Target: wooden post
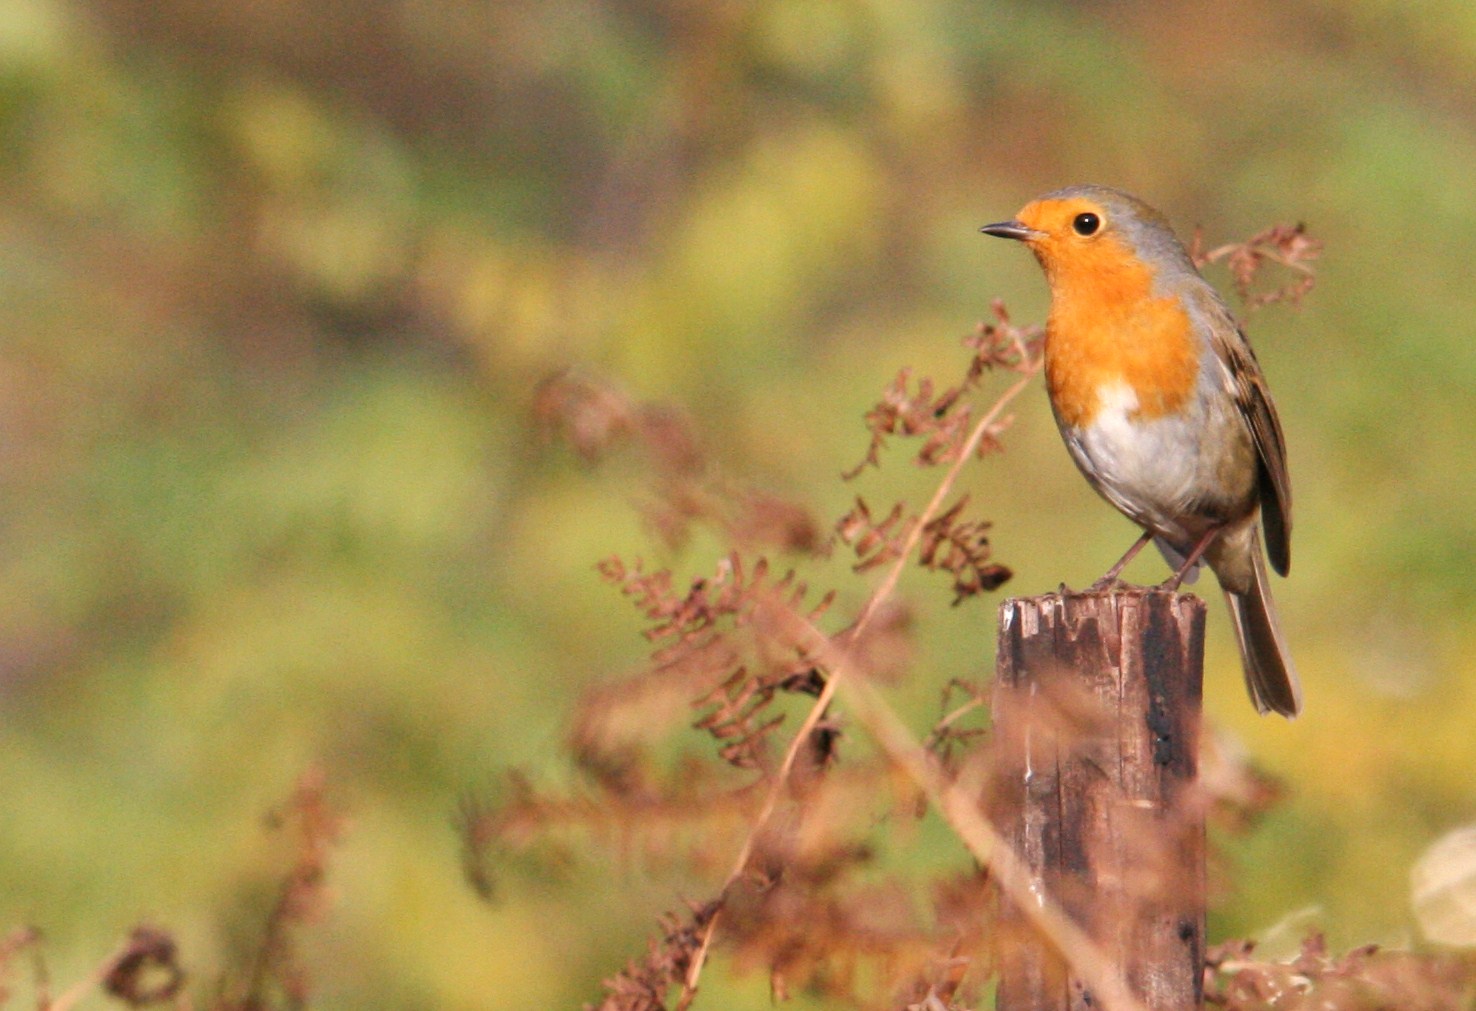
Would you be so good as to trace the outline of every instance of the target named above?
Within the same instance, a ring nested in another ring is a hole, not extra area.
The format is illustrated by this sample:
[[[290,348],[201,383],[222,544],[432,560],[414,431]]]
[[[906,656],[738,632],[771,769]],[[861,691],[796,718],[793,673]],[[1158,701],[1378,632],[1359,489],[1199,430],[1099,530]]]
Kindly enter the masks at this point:
[[[989,805],[1003,836],[1032,872],[1033,890],[1044,902],[1054,902],[1080,924],[1147,1009],[1202,1009],[1205,892],[1204,813],[1195,792],[1201,700],[1205,607],[1196,597],[1132,588],[1101,594],[1066,593],[1007,600],[1001,605],[993,715],[998,755]],[[998,1011],[1083,1011],[1102,1007],[1009,902],[1002,899]]]

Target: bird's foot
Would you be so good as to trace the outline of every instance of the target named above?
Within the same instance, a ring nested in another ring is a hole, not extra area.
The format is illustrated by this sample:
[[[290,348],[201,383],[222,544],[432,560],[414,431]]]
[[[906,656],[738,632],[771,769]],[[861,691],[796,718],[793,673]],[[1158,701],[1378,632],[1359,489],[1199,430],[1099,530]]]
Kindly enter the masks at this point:
[[[1083,592],[1089,594],[1107,593],[1118,589],[1128,587],[1128,583],[1115,573],[1110,572],[1089,586]]]
[[[1153,589],[1157,592],[1177,593],[1184,580],[1184,572],[1181,571],[1173,575],[1161,583],[1157,584]]]

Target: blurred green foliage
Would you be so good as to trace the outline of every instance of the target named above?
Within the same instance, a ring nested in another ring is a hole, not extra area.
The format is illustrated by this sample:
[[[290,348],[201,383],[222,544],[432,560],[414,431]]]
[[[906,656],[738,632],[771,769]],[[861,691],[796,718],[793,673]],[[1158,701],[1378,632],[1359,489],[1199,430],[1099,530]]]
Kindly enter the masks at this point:
[[[1257,934],[1307,906],[1337,944],[1410,939],[1406,870],[1426,843],[1476,814],[1476,619],[1469,568],[1476,545],[1471,259],[1476,247],[1476,16],[1456,0],[1230,4],[801,0],[226,3],[221,0],[8,0],[0,12],[0,603],[0,923],[43,927],[53,979],[80,977],[139,918],[176,930],[194,978],[205,981],[254,944],[281,856],[261,818],[307,768],[321,767],[349,826],[331,873],[336,905],[305,939],[319,1007],[564,1008],[592,998],[679,896],[644,868],[589,855],[554,878],[512,874],[492,907],[460,880],[452,818],[459,798],[515,764],[557,782],[569,704],[580,688],[640,658],[635,619],[591,569],[612,552],[710,572],[710,544],[665,554],[640,526],[636,467],[589,468],[539,438],[526,413],[537,380],[572,363],[690,412],[728,473],[838,514],[854,492],[833,477],[862,453],[861,412],[900,366],[950,378],[964,359],[956,341],[1003,295],[1019,321],[1041,317],[1045,289],[1029,259],[974,234],[1039,192],[1079,180],[1124,186],[1215,243],[1302,218],[1328,249],[1305,310],[1269,309],[1251,322],[1289,434],[1297,504],[1294,577],[1276,588],[1307,687],[1307,715],[1293,724],[1253,717],[1218,613],[1206,690],[1213,719],[1288,783],[1290,798],[1249,838],[1229,840],[1216,933]],[[1094,579],[1134,534],[1079,481],[1036,395],[997,456],[971,479],[1019,593]],[[940,683],[989,671],[993,613],[988,602],[949,612],[945,580],[907,580],[924,611],[919,678],[895,695],[919,722],[933,715]],[[767,1006],[763,983],[719,962],[706,982],[712,1007]],[[947,833],[924,833],[925,861],[947,860]]]

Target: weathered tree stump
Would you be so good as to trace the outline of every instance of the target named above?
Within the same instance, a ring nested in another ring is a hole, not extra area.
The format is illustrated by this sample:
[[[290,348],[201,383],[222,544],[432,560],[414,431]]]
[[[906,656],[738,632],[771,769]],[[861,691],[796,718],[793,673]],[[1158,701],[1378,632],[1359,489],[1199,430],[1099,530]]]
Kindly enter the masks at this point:
[[[1199,599],[1156,590],[1127,589],[1099,594],[1066,593],[1006,600],[1001,606],[993,716],[999,758],[989,808],[1003,836],[1032,872],[1032,893],[1059,906],[1083,928],[1147,1009],[1201,1009],[1205,893],[1204,814],[1195,790],[1200,719],[1205,607]],[[998,1011],[1101,1008],[1101,1004],[1070,971],[1067,960],[1029,927],[1019,910],[1002,898]]]

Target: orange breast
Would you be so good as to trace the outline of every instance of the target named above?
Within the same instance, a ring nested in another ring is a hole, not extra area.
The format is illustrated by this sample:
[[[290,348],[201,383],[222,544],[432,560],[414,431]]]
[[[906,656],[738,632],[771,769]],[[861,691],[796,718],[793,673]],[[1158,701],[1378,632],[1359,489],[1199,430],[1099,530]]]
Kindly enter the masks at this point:
[[[1075,428],[1090,425],[1100,406],[1100,390],[1114,384],[1125,384],[1137,394],[1137,418],[1151,419],[1180,409],[1193,394],[1198,374],[1199,348],[1189,317],[1174,297],[1152,294],[1153,273],[1113,238],[1071,251],[1068,262],[1061,262],[1047,249],[1038,250],[1053,294],[1045,346],[1048,389],[1062,422]]]

